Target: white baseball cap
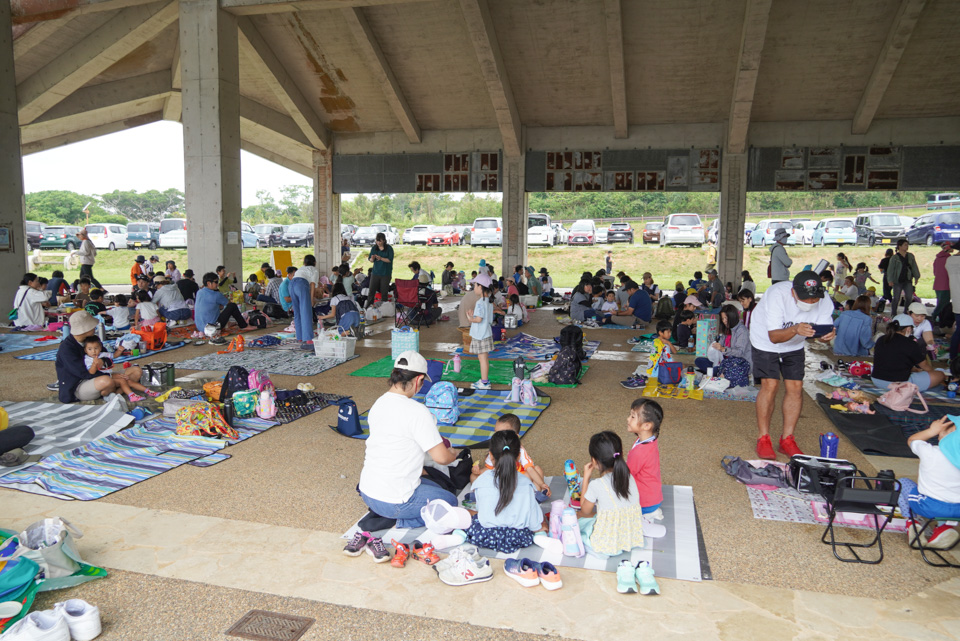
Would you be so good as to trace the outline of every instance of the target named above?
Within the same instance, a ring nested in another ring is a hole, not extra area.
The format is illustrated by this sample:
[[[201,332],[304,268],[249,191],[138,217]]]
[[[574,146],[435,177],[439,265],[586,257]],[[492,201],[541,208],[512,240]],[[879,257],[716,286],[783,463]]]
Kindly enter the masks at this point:
[[[922,315],[926,316],[930,314],[924,303],[914,302],[909,306],[907,311],[912,314]]]
[[[394,364],[394,369],[402,369],[424,375],[427,381],[432,381],[428,374],[428,365],[426,359],[416,351],[412,350],[408,350],[399,355]]]
[[[453,506],[441,499],[437,499],[428,502],[421,510],[421,518],[429,531],[439,534],[446,534],[457,529],[467,530],[472,522],[472,517],[466,509],[457,506]]]

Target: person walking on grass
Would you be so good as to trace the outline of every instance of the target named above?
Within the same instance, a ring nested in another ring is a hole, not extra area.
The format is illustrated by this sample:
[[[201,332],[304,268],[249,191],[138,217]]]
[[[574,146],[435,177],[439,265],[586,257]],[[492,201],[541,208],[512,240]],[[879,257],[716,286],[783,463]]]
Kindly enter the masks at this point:
[[[93,268],[97,252],[96,248],[90,239],[87,231],[84,227],[77,235],[81,242],[81,244],[77,254],[80,262],[80,277],[87,277],[96,288],[103,289],[102,285],[95,277],[93,273]]]

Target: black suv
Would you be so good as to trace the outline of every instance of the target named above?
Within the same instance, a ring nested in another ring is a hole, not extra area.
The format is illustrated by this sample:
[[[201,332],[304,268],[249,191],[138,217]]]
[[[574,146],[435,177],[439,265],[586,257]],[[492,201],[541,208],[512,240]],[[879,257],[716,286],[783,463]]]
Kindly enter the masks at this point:
[[[873,212],[860,214],[855,220],[856,234],[856,245],[862,245],[873,246],[877,244],[896,244],[897,239],[905,236],[905,229],[899,215],[892,213]]]
[[[632,228],[629,223],[621,222],[623,223],[613,223],[609,225],[607,237],[607,242],[611,244],[620,241],[626,242],[632,244],[634,241],[634,233]]]
[[[39,249],[46,225],[44,223],[32,221],[26,221],[26,235],[27,243],[30,249]]]

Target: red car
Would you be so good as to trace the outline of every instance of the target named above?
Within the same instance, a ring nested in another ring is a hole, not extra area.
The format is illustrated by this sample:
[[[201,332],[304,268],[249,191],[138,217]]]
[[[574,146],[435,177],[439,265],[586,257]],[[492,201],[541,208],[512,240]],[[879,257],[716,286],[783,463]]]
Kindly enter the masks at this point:
[[[427,238],[427,246],[441,246],[446,245],[451,246],[460,244],[460,235],[457,229],[453,227],[437,227],[430,231]]]

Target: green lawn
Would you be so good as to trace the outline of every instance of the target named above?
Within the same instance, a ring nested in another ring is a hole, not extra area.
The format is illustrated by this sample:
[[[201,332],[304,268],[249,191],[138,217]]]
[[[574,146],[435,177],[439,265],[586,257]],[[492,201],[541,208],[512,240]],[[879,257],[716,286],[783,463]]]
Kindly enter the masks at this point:
[[[618,244],[589,247],[530,248],[528,262],[538,269],[545,265],[550,271],[556,287],[573,287],[578,281],[581,273],[586,270],[593,272],[604,267],[604,257],[607,250],[613,250],[614,272],[622,270],[639,280],[643,272],[650,271],[661,288],[672,290],[676,280],[687,282],[695,270],[704,270],[706,253],[701,249],[681,247],[661,248],[655,245],[631,245]],[[397,245],[395,249],[397,268],[394,274],[407,275],[406,265],[415,259],[439,275],[446,261],[451,260],[468,274],[477,268],[481,257],[494,264],[499,274],[513,269],[503,270],[500,247],[479,248],[467,247],[443,248]],[[865,261],[876,279],[880,280],[875,266],[883,255],[885,247],[810,248],[812,247],[788,247],[788,253],[793,259],[792,274],[807,264],[815,265],[822,257],[834,263],[837,251],[843,251],[854,265]],[[100,250],[94,272],[102,283],[126,283],[136,252],[125,250],[113,252]],[[744,247],[744,266],[754,277],[759,292],[765,290],[769,283],[765,273],[769,253],[763,248]],[[910,250],[915,254],[922,274],[917,294],[926,298],[934,297],[932,286],[932,261],[939,248],[915,247]],[[248,275],[257,270],[262,262],[270,260],[270,249],[248,249],[243,251],[243,274]],[[162,261],[174,259],[181,271],[188,267],[185,250],[160,250],[156,251]],[[300,264],[307,249],[293,249],[294,263]],[[36,272],[49,277],[55,266],[44,266]],[[68,281],[78,276],[78,270],[67,274]]]

